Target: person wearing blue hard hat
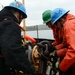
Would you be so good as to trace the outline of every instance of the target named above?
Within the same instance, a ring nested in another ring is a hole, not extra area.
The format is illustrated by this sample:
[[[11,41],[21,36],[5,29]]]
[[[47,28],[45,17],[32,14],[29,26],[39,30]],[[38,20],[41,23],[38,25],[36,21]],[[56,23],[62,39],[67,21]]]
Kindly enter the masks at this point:
[[[20,2],[18,1],[16,1],[9,4],[9,5],[4,7],[0,12],[0,75],[11,75],[10,72],[11,67],[13,70],[16,70],[23,73],[27,73],[33,75],[35,75],[35,69],[29,61],[27,57],[25,51],[26,53],[26,47],[22,46],[21,31],[21,29],[23,29],[20,25],[20,24],[22,20],[27,18],[26,9],[24,5]]]
[[[18,19],[18,23],[21,23],[21,20],[25,18],[27,18],[26,9],[24,5],[18,1],[14,2],[13,2],[8,5],[10,6],[5,6],[5,8],[13,12],[15,12],[12,10],[16,10],[18,12],[13,15],[16,16],[17,20]],[[19,19],[17,18],[18,15]],[[15,14],[16,14],[17,15],[15,15]]]
[[[75,15],[69,13],[69,9],[67,12],[65,9],[61,8],[58,8],[54,9],[51,15],[52,23],[53,27],[55,24],[63,33],[63,41],[65,45],[65,48],[67,48],[67,51],[63,59],[59,65],[59,67],[60,71],[66,73],[66,75],[75,75],[75,71],[74,73],[75,67]],[[69,72],[67,71],[70,70]]]

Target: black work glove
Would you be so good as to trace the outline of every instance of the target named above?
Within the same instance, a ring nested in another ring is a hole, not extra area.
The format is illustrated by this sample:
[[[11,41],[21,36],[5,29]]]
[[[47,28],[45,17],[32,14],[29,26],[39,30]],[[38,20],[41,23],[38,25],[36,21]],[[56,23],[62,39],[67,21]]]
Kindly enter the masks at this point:
[[[54,51],[55,50],[56,50],[55,46],[50,45],[49,44],[48,49],[50,53]]]
[[[51,44],[49,41],[42,41],[39,43],[36,44],[38,45],[40,49],[42,48],[44,56],[49,57],[49,54],[55,50],[57,49],[53,46]]]
[[[57,62],[58,58],[56,50],[54,51],[53,52],[49,54],[49,58],[50,62],[55,63]]]
[[[48,49],[44,51],[44,55],[47,57],[49,57],[50,53],[55,52],[52,54],[55,54],[53,55],[57,57],[56,48],[53,46],[49,46],[51,45],[47,46],[48,48]],[[46,47],[46,46],[45,45],[45,47]]]

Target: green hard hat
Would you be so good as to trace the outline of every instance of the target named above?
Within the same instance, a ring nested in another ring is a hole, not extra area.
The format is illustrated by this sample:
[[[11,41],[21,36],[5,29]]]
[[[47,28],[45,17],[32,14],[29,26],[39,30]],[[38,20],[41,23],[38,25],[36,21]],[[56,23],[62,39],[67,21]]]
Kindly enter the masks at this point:
[[[42,19],[44,23],[46,23],[50,21],[51,20],[51,16],[52,10],[47,10],[43,12],[42,15]]]

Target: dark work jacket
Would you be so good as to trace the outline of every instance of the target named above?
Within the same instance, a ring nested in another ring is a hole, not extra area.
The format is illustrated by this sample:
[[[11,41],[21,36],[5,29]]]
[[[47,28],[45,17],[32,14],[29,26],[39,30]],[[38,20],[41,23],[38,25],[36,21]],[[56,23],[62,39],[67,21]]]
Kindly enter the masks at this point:
[[[30,73],[34,73],[34,69],[30,62],[28,60],[25,53],[25,49],[22,45],[21,38],[21,31],[20,27],[15,23],[19,23],[18,22],[14,15],[11,13],[10,12],[8,9],[4,8],[5,9],[1,10],[0,15],[0,51],[4,59],[5,64],[10,68],[11,68],[23,71],[24,72]],[[4,19],[8,18],[7,19],[7,20]],[[1,66],[0,68],[1,70]]]

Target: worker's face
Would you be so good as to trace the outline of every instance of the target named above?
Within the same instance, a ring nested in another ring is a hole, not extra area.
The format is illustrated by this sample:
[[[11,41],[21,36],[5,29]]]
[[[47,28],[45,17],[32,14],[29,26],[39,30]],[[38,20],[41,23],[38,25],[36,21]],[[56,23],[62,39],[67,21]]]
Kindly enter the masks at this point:
[[[61,30],[63,26],[63,25],[61,20],[58,20],[55,24],[57,27],[58,28]]]
[[[14,14],[17,19],[19,23],[20,24],[23,19],[23,15],[19,12],[15,12]]]
[[[19,16],[19,23],[21,23],[23,19],[24,19],[22,14],[20,12],[18,18]]]
[[[52,28],[52,22],[50,21],[45,24],[50,28]]]

